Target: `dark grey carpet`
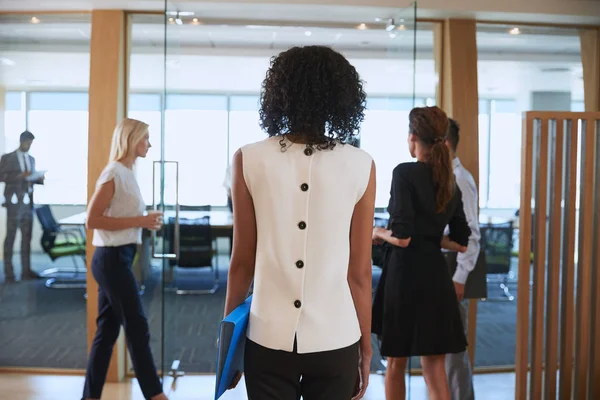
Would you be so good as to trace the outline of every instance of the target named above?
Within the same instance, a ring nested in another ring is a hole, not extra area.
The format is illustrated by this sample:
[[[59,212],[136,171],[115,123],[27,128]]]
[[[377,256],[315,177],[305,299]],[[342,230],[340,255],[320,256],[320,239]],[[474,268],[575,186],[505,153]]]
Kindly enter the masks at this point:
[[[43,280],[18,282],[6,285],[0,277],[0,366],[85,369],[87,356],[86,325],[86,302],[83,289],[55,290],[45,288]],[[222,317],[226,287],[226,268],[221,268],[221,289],[214,295],[177,295],[171,290],[164,291],[160,270],[156,271],[146,279],[146,290],[142,298],[151,329],[151,344],[157,365],[161,365],[168,370],[174,358],[181,361],[180,368],[187,372],[215,372],[216,333]],[[476,353],[476,366],[514,365],[515,349],[516,302],[479,302]],[[177,272],[176,284],[196,288],[207,288],[210,275],[210,271],[185,270]],[[33,264],[37,272],[53,266],[45,255],[34,255]],[[374,355],[372,371],[383,370],[374,340]],[[374,285],[379,277],[379,270],[374,268]],[[490,297],[501,295],[499,291],[490,291]],[[219,265],[226,266],[225,256]],[[165,325],[161,324],[164,315]],[[418,366],[414,360],[411,365]]]

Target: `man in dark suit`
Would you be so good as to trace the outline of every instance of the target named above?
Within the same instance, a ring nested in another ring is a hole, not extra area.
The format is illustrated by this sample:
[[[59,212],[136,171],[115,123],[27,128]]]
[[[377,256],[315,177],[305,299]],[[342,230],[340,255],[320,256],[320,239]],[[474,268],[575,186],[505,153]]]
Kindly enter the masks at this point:
[[[35,159],[28,153],[35,137],[31,132],[25,131],[20,136],[20,145],[18,149],[10,153],[4,154],[0,159],[0,181],[5,183],[4,197],[6,202],[2,205],[7,208],[7,230],[4,245],[4,269],[6,282],[15,282],[15,277],[12,259],[14,243],[17,229],[21,230],[21,257],[22,269],[21,280],[37,279],[39,277],[31,270],[30,253],[30,246],[32,233],[33,215],[33,184],[43,184],[43,178],[33,181],[29,177],[35,173]]]

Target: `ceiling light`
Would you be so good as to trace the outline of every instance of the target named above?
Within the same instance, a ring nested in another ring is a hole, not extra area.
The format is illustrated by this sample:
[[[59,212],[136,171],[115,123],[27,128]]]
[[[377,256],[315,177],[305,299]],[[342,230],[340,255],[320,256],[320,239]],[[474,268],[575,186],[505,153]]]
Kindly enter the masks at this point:
[[[509,30],[509,34],[514,35],[519,35],[521,32],[519,28],[517,27],[515,27]]]
[[[191,20],[195,23],[198,23],[199,22],[198,18],[193,18],[193,20]]]
[[[307,30],[306,32],[305,30],[305,36],[309,37],[312,36],[312,32]]]
[[[380,18],[375,18],[375,22],[380,22],[383,20]]]
[[[182,19],[178,17],[175,19],[175,23],[178,25],[182,25],[183,23]]]
[[[34,24],[36,24],[40,22],[40,18],[39,20],[38,18],[34,16],[34,17],[31,18],[30,22]]]
[[[168,15],[175,16],[192,16],[196,13],[194,12],[187,12],[173,11],[169,11],[165,13]]]
[[[404,26],[403,24],[399,26],[398,29],[399,30],[401,31],[405,31],[406,29],[405,24]]]
[[[169,18],[168,22],[169,21],[171,23],[175,22],[174,21],[174,18]]]
[[[367,28],[366,24],[362,23],[359,25],[358,25],[357,29],[362,30],[366,30]]]
[[[396,38],[397,34],[396,36],[396,33],[392,33],[394,32],[390,33],[389,32],[389,36],[391,39]]]

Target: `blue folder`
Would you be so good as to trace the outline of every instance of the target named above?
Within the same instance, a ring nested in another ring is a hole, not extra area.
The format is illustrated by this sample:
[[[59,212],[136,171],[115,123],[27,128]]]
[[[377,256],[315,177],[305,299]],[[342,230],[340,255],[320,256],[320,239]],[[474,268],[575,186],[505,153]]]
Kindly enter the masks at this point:
[[[239,306],[233,311],[221,322],[219,332],[219,340],[217,356],[216,382],[215,389],[215,400],[219,399],[231,385],[235,377],[238,372],[243,372],[244,360],[244,351],[246,339],[246,333],[249,317],[252,296],[249,296],[244,303]]]

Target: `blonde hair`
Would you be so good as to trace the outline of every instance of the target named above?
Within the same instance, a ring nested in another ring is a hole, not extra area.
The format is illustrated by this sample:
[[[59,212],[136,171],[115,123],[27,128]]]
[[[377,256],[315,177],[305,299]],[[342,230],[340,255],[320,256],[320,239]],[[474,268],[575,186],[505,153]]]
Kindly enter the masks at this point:
[[[116,127],[113,133],[109,162],[122,160],[124,158],[129,155],[130,151],[142,140],[148,131],[149,125],[141,121],[128,118],[124,118]]]

